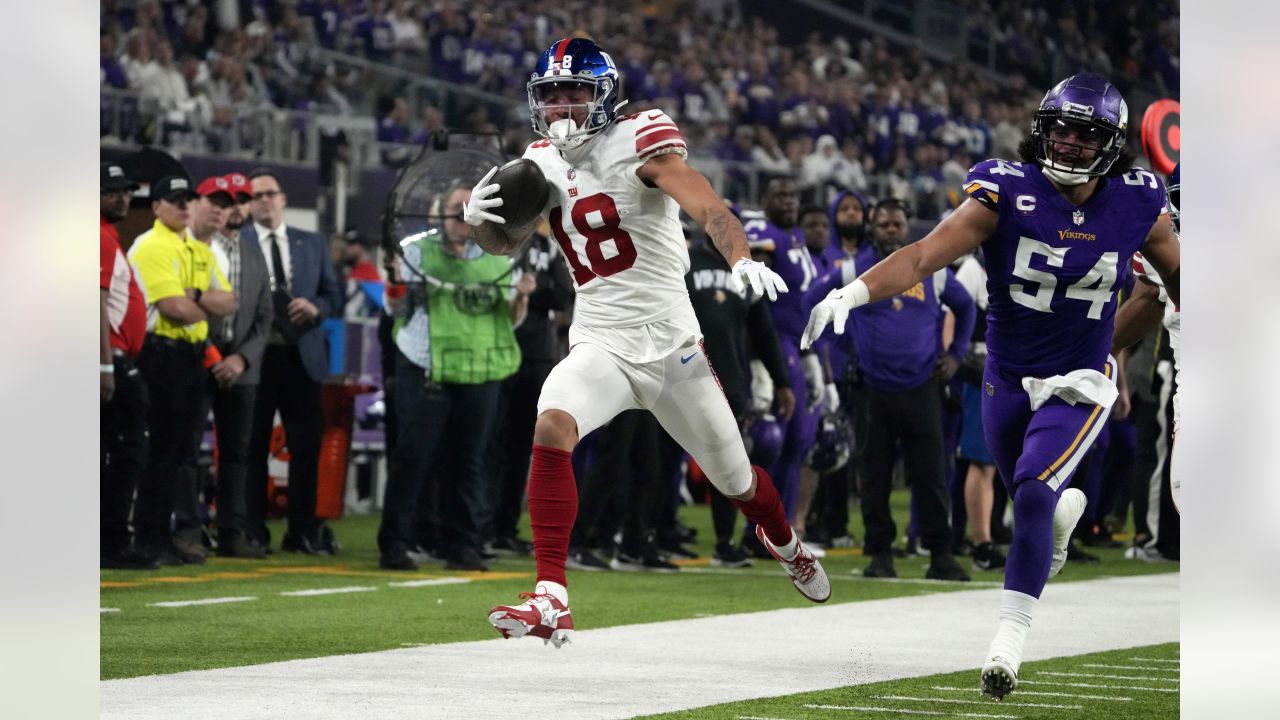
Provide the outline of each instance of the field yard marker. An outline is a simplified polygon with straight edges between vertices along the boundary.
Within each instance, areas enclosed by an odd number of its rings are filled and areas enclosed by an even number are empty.
[[[105,613],[120,612],[120,608],[100,608],[100,614]]]
[[[1094,663],[1082,663],[1081,667],[1127,670],[1140,670],[1166,672],[1181,672],[1176,668],[1167,668],[1147,666],[1139,666],[1117,665]]]
[[[467,578],[448,577],[446,578],[432,578],[416,580],[393,582],[386,583],[390,587],[411,588],[471,583],[471,579]]]
[[[151,607],[181,607],[201,605],[230,603],[250,601],[258,599],[256,596],[244,596],[242,597],[230,597],[208,598],[195,600],[181,601],[166,601],[147,604]]]
[[[1006,719],[1011,720],[1017,720],[1022,716],[1001,714],[965,713],[954,713],[934,711],[916,710],[870,706],[839,706],[806,704],[802,707],[814,709],[874,712],[879,712],[899,714],[941,716]]]
[[[930,698],[890,695],[883,696],[870,696],[871,699],[882,700],[907,701],[929,703],[972,704],[984,705],[990,707],[990,701],[978,700],[968,700],[944,698]],[[1022,707],[1030,707],[1052,709],[1069,709],[1078,710],[1083,709],[1083,705],[1073,705],[1026,703],[1014,701],[1008,701],[1006,705]]]
[[[1156,688],[1136,686],[1124,686],[1093,684],[1089,683],[1059,682],[1028,680],[1019,680],[1019,684],[1024,684],[1043,685],[1053,687],[1078,687],[1100,689],[1133,690],[1140,691],[1159,692],[1176,693],[1180,690],[1176,688]]]
[[[1112,701],[1133,701],[1132,697],[1118,696],[1109,696],[1065,693],[1046,691],[1037,691],[1017,690],[1018,695],[1025,695],[1057,697]],[[932,686],[931,690],[971,693],[981,693],[980,688],[964,688],[949,686]]]
[[[1179,664],[1181,659],[1162,659],[1152,658],[1132,657],[1128,660],[1147,662],[1153,662],[1170,663]]]
[[[1115,675],[1091,673],[1082,673],[1047,671],[1037,671],[1036,675],[1042,675],[1064,677],[1078,677],[1095,678],[1111,680],[1134,680],[1160,682],[1168,682],[1177,683],[1181,681],[1177,678],[1162,678],[1142,676],[1133,676]]]
[[[278,594],[282,596],[301,597],[327,595],[374,591],[378,588],[369,586],[347,586],[349,587],[310,589],[306,590],[282,592]]]

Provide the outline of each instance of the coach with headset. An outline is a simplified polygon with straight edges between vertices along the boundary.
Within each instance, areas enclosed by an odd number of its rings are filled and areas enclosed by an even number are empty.
[[[949,269],[942,269],[931,278],[897,296],[867,305],[864,312],[850,314],[849,323],[859,371],[867,389],[869,424],[863,456],[864,466],[861,508],[866,529],[864,553],[872,559],[862,576],[896,578],[891,549],[897,530],[891,514],[889,500],[898,440],[902,443],[906,477],[918,509],[921,541],[931,554],[926,578],[967,581],[971,578],[956,562],[950,552],[950,501],[946,487],[940,382],[949,381],[967,352],[975,320],[975,302]],[[909,207],[901,200],[890,198],[876,203],[869,212],[870,242],[857,253],[852,264],[846,263],[812,285],[806,297],[822,298],[829,288],[841,286],[909,242]],[[954,342],[945,350],[941,344],[945,305],[955,316]]]
[[[280,545],[284,551],[314,555],[331,554],[338,549],[331,532],[315,518],[318,465],[322,433],[321,384],[327,374],[327,355],[321,322],[342,312],[342,298],[323,236],[284,224],[287,197],[273,172],[255,169],[250,175],[252,225],[243,229],[241,241],[244,248],[260,247],[269,270],[274,319],[263,356],[253,418],[246,476],[246,530],[269,549],[271,543],[266,529],[267,465],[275,413],[280,410],[290,457],[288,472],[288,529]]]

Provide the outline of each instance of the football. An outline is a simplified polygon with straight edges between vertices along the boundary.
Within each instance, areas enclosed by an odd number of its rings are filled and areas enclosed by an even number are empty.
[[[521,158],[509,162],[501,167],[490,181],[501,186],[497,196],[503,200],[503,204],[492,209],[493,213],[503,217],[508,228],[517,228],[526,225],[538,216],[546,204],[549,192],[549,186],[541,170],[532,160]]]

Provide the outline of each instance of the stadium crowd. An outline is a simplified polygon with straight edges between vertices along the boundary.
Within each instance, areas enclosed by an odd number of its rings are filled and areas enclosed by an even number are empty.
[[[908,220],[931,224],[960,202],[966,171],[982,157],[1014,158],[1055,62],[1178,93],[1176,6],[1163,2],[1066,2],[1049,11],[1010,1],[964,0],[971,48],[994,46],[1008,81],[997,83],[976,64],[932,61],[919,47],[896,47],[880,36],[827,37],[816,32],[793,44],[732,0],[677,2],[326,1],[212,3],[102,0],[101,62],[102,87],[129,91],[159,110],[152,123],[143,112],[126,140],[164,142],[178,132],[220,133],[254,107],[377,116],[380,140],[401,145],[440,125],[502,128],[515,149],[534,138],[501,107],[416,107],[395,95],[370,97],[356,74],[337,72],[314,48],[342,52],[519,100],[537,52],[558,37],[587,30],[614,53],[632,109],[662,108],[678,123],[689,146],[722,163],[721,194],[739,210],[756,253],[764,259],[776,250],[771,234],[803,234],[816,277],[839,278],[844,264],[873,262],[905,241]],[[306,358],[323,348],[317,322],[349,312],[381,314],[388,456],[395,457],[399,429],[429,423],[437,388],[422,385],[431,352],[409,349],[415,311],[404,268],[386,256],[381,277],[358,245],[333,264],[321,238],[283,224],[286,190],[270,172],[157,181],[148,196],[157,219],[147,238],[113,238],[119,199],[137,185],[106,165],[103,170],[104,408],[102,567],[141,568],[203,561],[208,552],[259,559],[269,551],[264,490],[272,411],[279,404],[291,445],[290,488],[314,486],[315,429],[300,417],[316,411],[322,374]],[[998,571],[1009,532],[1002,485],[972,441],[974,374],[982,361],[982,265],[970,258],[930,293],[934,305],[914,321],[925,353],[911,358],[933,403],[918,422],[936,430],[941,462],[895,470],[893,439],[876,436],[876,363],[893,362],[891,349],[830,347],[792,388],[767,349],[783,332],[766,317],[700,317],[701,323],[736,323],[755,337],[740,420],[755,463],[797,477],[785,507],[813,550],[865,544],[873,560],[866,576],[893,577],[892,552],[930,555],[932,578],[969,579],[950,556],[972,556],[974,570]],[[482,379],[495,390],[467,427],[491,428],[488,448],[472,448],[470,469],[426,453],[392,462],[380,546],[383,568],[408,569],[439,560],[454,569],[483,570],[497,553],[528,554],[530,545],[516,534],[538,385],[563,352],[563,329],[572,314],[571,284],[555,243],[543,231],[518,272],[527,278],[497,310],[523,357],[504,377]],[[581,570],[676,570],[694,534],[675,517],[680,498],[715,496],[673,442],[644,418],[622,417],[574,455],[584,495],[568,566]],[[1083,545],[1110,544],[1133,508],[1135,558],[1178,558],[1176,525],[1148,505],[1148,484],[1167,481],[1167,458],[1157,455],[1169,382],[1167,340],[1152,338],[1127,354],[1129,413],[1116,412],[1079,476],[1091,503],[1078,532]],[[210,409],[239,439],[217,441],[221,459],[213,529],[192,475],[202,424]],[[341,548],[305,498],[291,504],[285,550],[321,555]],[[713,563],[736,568],[770,556],[749,531],[736,540],[720,516]],[[912,480],[912,520],[903,546],[887,513],[889,473]],[[623,489],[605,486],[589,470],[646,457]],[[344,282],[386,281],[381,303],[343,303]],[[179,374],[195,407],[157,406]],[[156,279],[165,252],[182,252],[185,277]],[[699,313],[724,301],[697,303],[715,267],[686,278]],[[867,539],[849,537],[849,502],[860,496]],[[250,254],[261,267],[261,296],[247,297],[243,288]],[[263,341],[230,370],[226,361],[255,332]],[[138,307],[175,325],[169,330],[138,326]],[[226,395],[251,368],[254,388],[237,401]],[[228,491],[227,458],[247,464]],[[313,257],[305,291],[298,273],[302,256]],[[792,413],[809,415],[809,429],[792,428]],[[237,300],[229,311],[217,294],[229,287]],[[1073,544],[1072,560],[1097,560]],[[153,448],[137,438],[149,425]],[[694,256],[704,240],[690,230]],[[182,468],[167,480],[155,468]],[[129,294],[130,276],[144,292]]]

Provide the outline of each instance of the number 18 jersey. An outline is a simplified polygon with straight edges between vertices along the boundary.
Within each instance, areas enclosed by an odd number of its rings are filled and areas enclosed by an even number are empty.
[[[646,160],[669,153],[687,157],[687,145],[673,120],[659,109],[620,117],[582,146],[561,152],[545,139],[532,143],[523,156],[537,163],[551,187],[545,215],[569,266],[577,292],[574,322],[570,332],[571,344],[587,338],[632,361],[645,362],[659,358],[701,335],[683,278],[691,266],[676,202],[662,191],[645,185],[635,172]]]
[[[1002,369],[1023,376],[1047,377],[1081,369],[1101,370],[1110,352],[1118,288],[1125,283],[1133,254],[1139,250],[1160,215],[1167,213],[1166,189],[1151,172],[1134,168],[1123,176],[1104,178],[1091,198],[1079,207],[1067,200],[1042,173],[1038,164],[986,160],[972,167],[964,187],[967,195],[1000,215],[995,233],[984,243],[989,299],[987,342],[990,359]]]

